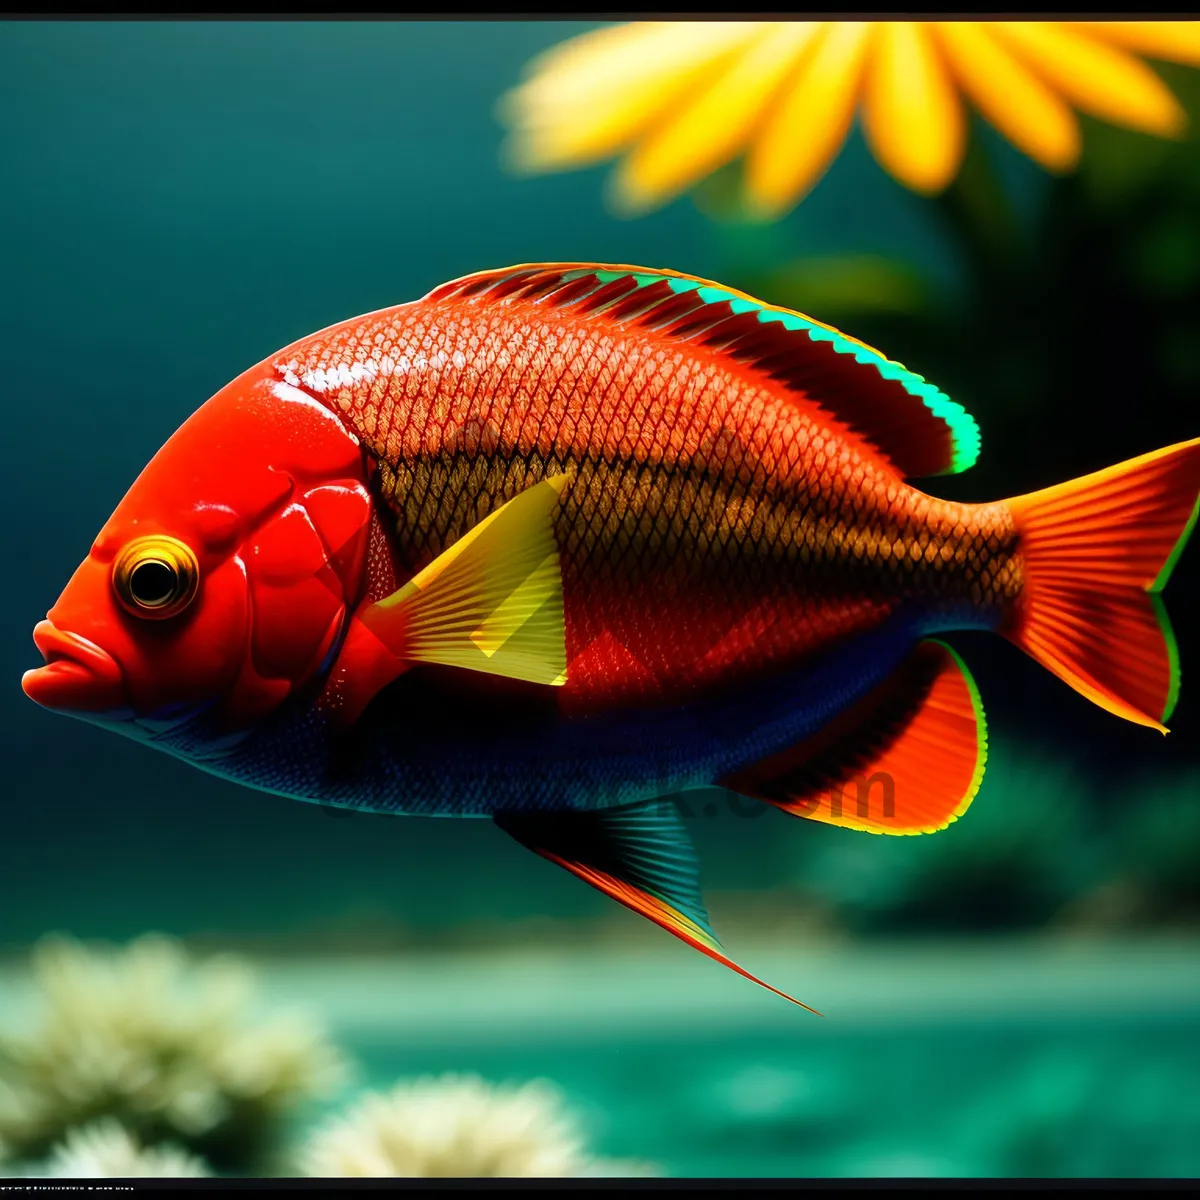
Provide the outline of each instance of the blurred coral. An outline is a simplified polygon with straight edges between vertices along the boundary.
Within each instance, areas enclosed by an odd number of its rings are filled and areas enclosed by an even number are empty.
[[[644,1164],[593,1158],[586,1150],[582,1136],[557,1089],[540,1080],[515,1087],[492,1086],[476,1076],[449,1076],[404,1082],[386,1094],[368,1093],[352,1109],[314,1133],[299,1159],[305,1175],[322,1178],[371,1177],[527,1177],[638,1176],[654,1173]]]
[[[243,1168],[259,1160],[276,1138],[280,1118],[298,1101],[327,1094],[342,1078],[344,1063],[318,1029],[297,1013],[274,1015],[265,1023],[248,1022],[254,980],[246,964],[227,956],[193,964],[179,943],[150,934],[119,950],[93,950],[67,938],[46,939],[34,950],[34,974],[42,1006],[41,1026],[25,1036],[8,1036],[0,1044],[0,1134],[11,1156],[41,1157],[70,1130],[101,1117],[115,1117],[145,1145],[172,1140],[223,1167]]]
[[[613,203],[629,213],[657,207],[744,152],[746,207],[755,216],[776,217],[807,195],[837,156],[859,112],[867,140],[881,166],[917,193],[937,194],[956,177],[968,134],[963,95],[1007,139],[1050,171],[1067,171],[1078,162],[1082,140],[1073,108],[1116,124],[1163,137],[1179,136],[1187,123],[1184,111],[1166,84],[1135,55],[1200,66],[1200,21],[937,21],[664,22],[633,22],[589,32],[553,48],[532,62],[527,80],[502,99],[501,116],[513,129],[507,158],[518,171],[576,168],[627,151],[613,182]]]
[[[144,1147],[114,1119],[107,1119],[70,1132],[52,1154],[44,1174],[49,1177],[83,1179],[110,1178],[193,1178],[210,1176],[211,1172],[202,1160],[172,1144]]]

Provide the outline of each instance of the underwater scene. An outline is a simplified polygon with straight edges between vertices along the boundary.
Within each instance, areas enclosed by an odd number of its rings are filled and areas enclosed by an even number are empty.
[[[0,650],[5,758],[0,807],[0,1177],[1195,1178],[1200,1169],[1200,548],[1186,546],[1200,502],[1200,21],[19,21],[0,24],[1,255],[9,549]]]

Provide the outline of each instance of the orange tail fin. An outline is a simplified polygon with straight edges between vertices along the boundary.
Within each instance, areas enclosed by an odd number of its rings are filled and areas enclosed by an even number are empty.
[[[1135,458],[1091,475],[1007,501],[1019,533],[1025,587],[1002,633],[1081,693],[1112,713],[1163,732],[1178,695],[1179,665],[1175,639],[1159,593],[1165,585],[1200,513],[1200,437]]]
[[[1083,695],[1117,715],[1164,732],[1180,689],[1180,661],[1163,601],[1159,597],[1200,513],[1200,437],[1007,502],[1020,534],[1019,551],[1024,565],[1025,587],[1002,633]]]

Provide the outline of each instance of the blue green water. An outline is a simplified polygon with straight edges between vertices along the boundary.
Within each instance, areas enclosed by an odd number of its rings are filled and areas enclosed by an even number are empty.
[[[658,264],[719,279],[801,245],[813,251],[917,252],[939,274],[954,277],[956,265],[923,207],[876,169],[858,136],[784,238],[770,227],[729,240],[686,199],[638,221],[616,220],[603,206],[605,167],[527,180],[503,173],[495,105],[533,56],[595,22],[34,21],[4,24],[0,43],[0,179],[4,200],[0,239],[0,343],[6,401],[0,465],[14,519],[5,527],[17,582],[0,593],[0,718],[10,750],[3,771],[6,837],[0,838],[0,946],[20,947],[52,927],[125,939],[153,924],[173,931],[280,936],[370,909],[414,924],[490,911],[594,911],[598,904],[573,881],[552,879],[553,871],[507,871],[524,853],[485,829],[447,831],[419,821],[381,837],[371,822],[337,825],[317,813],[222,782],[104,731],[40,711],[19,690],[20,675],[39,660],[30,637],[124,491],[163,442],[210,394],[276,348],[338,320],[417,297],[448,279],[492,266],[559,259]],[[465,867],[454,888],[437,889],[456,858]]]
[[[542,1075],[558,1082],[592,1127],[594,1149],[617,1158],[655,1160],[668,1176],[783,1177],[862,1176],[1200,1176],[1200,1100],[1194,1087],[1194,1063],[1200,1060],[1200,1026],[1194,1014],[1180,1017],[997,1029],[990,1021],[959,1027],[856,1031],[817,1040],[772,1034],[672,1039],[656,1034],[594,1044],[507,1045],[455,1050],[364,1042],[354,1047],[369,1067],[369,1081],[382,1088],[401,1075],[471,1070],[493,1079]]]
[[[741,946],[747,964],[820,1005],[827,1017],[814,1018],[687,954],[568,950],[285,966],[267,971],[270,997],[305,1001],[326,1015],[335,1037],[363,1067],[354,1087],[385,1090],[400,1078],[470,1071],[498,1083],[544,1077],[559,1085],[600,1155],[655,1163],[668,1176],[808,1177],[877,1175],[978,1176],[1200,1176],[1200,1097],[1194,1082],[1200,1055],[1200,944],[1193,940],[1015,940],[987,944],[878,942],[800,946]]]
[[[30,636],[126,488],[170,433],[208,396],[273,349],[328,323],[412,297],[465,272],[517,262],[574,259],[657,264],[731,283],[793,256],[888,255],[951,282],[968,268],[928,201],[906,192],[874,164],[858,131],[812,195],[779,226],[718,226],[685,197],[639,220],[617,220],[603,206],[604,167],[524,180],[503,173],[495,103],[534,55],[591,25],[575,22],[27,22],[5,24],[0,42],[0,170],[5,216],[0,229],[0,344],[7,401],[0,458],[9,506],[7,557],[15,569],[0,596],[0,720],[6,736],[4,835],[0,840],[0,946],[18,950],[49,929],[126,939],[152,926],[183,934],[292,942],[389,922],[423,930],[484,917],[597,913],[606,902],[489,829],[331,820],[309,807],[249,792],[111,734],[37,709],[19,690],[20,675],[39,660]],[[1164,742],[1087,704],[999,639],[973,634],[954,639],[980,687],[994,739],[1013,728],[1015,745],[1041,738],[1080,770],[1079,797],[1092,803],[1091,778],[1195,764],[1198,722],[1186,680],[1200,643],[1186,614],[1200,578],[1200,555],[1185,555],[1169,591],[1186,679],[1172,737]],[[980,465],[960,480],[992,468],[1006,487],[1037,486],[1168,441],[1169,412],[1128,408],[1126,383],[1115,383],[1126,423],[1089,420],[1097,395],[1057,393],[1054,408],[1073,436],[1046,439],[1018,405],[989,414]],[[802,846],[821,834],[771,818],[697,828],[706,888],[748,888],[795,880]],[[935,382],[986,378],[1013,354],[955,361],[958,338],[935,328],[932,349],[907,364]],[[1011,149],[997,160],[1014,196],[1043,197],[1046,179]],[[1011,444],[1056,455],[1043,477],[1022,479],[1025,450],[1001,455],[993,438],[1006,430]],[[1065,848],[1063,879],[1073,886],[1084,838]],[[1040,347],[1054,345],[1030,326],[1025,334]],[[987,779],[977,807],[996,803]]]
[[[120,941],[157,928],[219,946],[288,948],[297,954],[451,940],[466,927],[477,944],[549,916],[569,923],[602,915],[610,902],[482,823],[335,819],[318,809],[248,792],[98,729],[38,710],[19,690],[20,673],[38,660],[30,635],[139,469],[202,400],[275,348],[331,322],[407,299],[466,272],[528,261],[577,259],[664,266],[739,286],[808,256],[883,255],[955,295],[954,311],[878,330],[837,321],[944,388],[981,420],[981,463],[947,487],[972,500],[1039,487],[1197,433],[1199,254],[1197,140],[1169,148],[1125,134],[1104,144],[1085,121],[1086,164],[1101,163],[1131,201],[1099,211],[1068,179],[1055,186],[993,138],[999,172],[1028,222],[1048,213],[1033,284],[972,280],[969,257],[931,201],[907,193],[874,164],[858,131],[811,197],[779,226],[721,226],[684,198],[635,222],[615,219],[603,206],[604,167],[524,181],[501,171],[494,103],[536,53],[589,26],[573,22],[28,22],[0,27],[0,338],[5,400],[0,456],[6,491],[6,586],[0,590],[0,713],[6,754],[0,784],[0,949],[18,956],[51,929]],[[348,994],[320,1007],[373,1086],[419,1071],[477,1070],[494,1079],[549,1076],[585,1114],[597,1151],[655,1162],[671,1175],[1028,1174],[1200,1175],[1200,1005],[1194,941],[1163,957],[1098,952],[1080,975],[1066,946],[989,960],[990,930],[1041,930],[1075,909],[1094,924],[1130,922],[1141,938],[1170,921],[1196,929],[1200,707],[1188,664],[1200,662],[1200,551],[1191,547],[1167,591],[1184,665],[1182,699],[1166,741],[1091,706],[997,638],[954,638],[982,691],[994,747],[988,775],[969,819],[931,842],[851,838],[773,813],[693,823],[708,893],[791,888],[777,905],[789,929],[758,931],[775,964],[746,953],[746,965],[832,1014],[812,1022],[656,932],[641,957],[593,966],[551,947],[534,964],[499,947],[500,975],[473,964],[384,975],[316,959],[309,991],[340,987]],[[901,971],[913,951],[870,944],[830,984],[797,927],[811,907],[844,932],[955,931],[963,943]],[[716,926],[739,958],[745,946],[712,904]],[[1139,284],[1149,262],[1170,287]]]
[[[828,1016],[818,1020],[683,951],[654,953],[589,949],[346,959],[288,959],[261,962],[262,1014],[299,1004],[320,1019],[358,1068],[345,1090],[322,1107],[339,1112],[366,1089],[381,1091],[416,1077],[468,1072],[500,1085],[547,1079],[559,1088],[595,1156],[645,1164],[670,1177],[1200,1177],[1200,1096],[1194,1081],[1200,1054],[1200,944],[1193,939],[1094,941],[1018,939],[984,944],[873,942],[776,949],[745,947],[747,960],[773,979],[819,1002]],[[15,1031],[37,1015],[27,976],[0,967],[0,1027]],[[299,1140],[321,1112],[298,1113],[291,1131]]]

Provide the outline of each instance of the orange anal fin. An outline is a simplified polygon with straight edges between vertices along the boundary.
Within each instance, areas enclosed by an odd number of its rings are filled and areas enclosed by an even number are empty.
[[[496,824],[523,845],[660,926],[694,948],[769,991],[819,1016],[818,1011],[754,976],[726,956],[712,929],[700,894],[695,854],[677,811],[660,799],[617,809],[570,813],[513,813],[496,815]]]
[[[853,829],[882,834],[919,834],[943,829],[966,810],[981,784],[986,756],[986,726],[977,688],[958,656],[942,642],[924,641],[919,644],[895,673],[811,739],[721,781],[722,785],[747,796],[765,800],[795,815]]]

